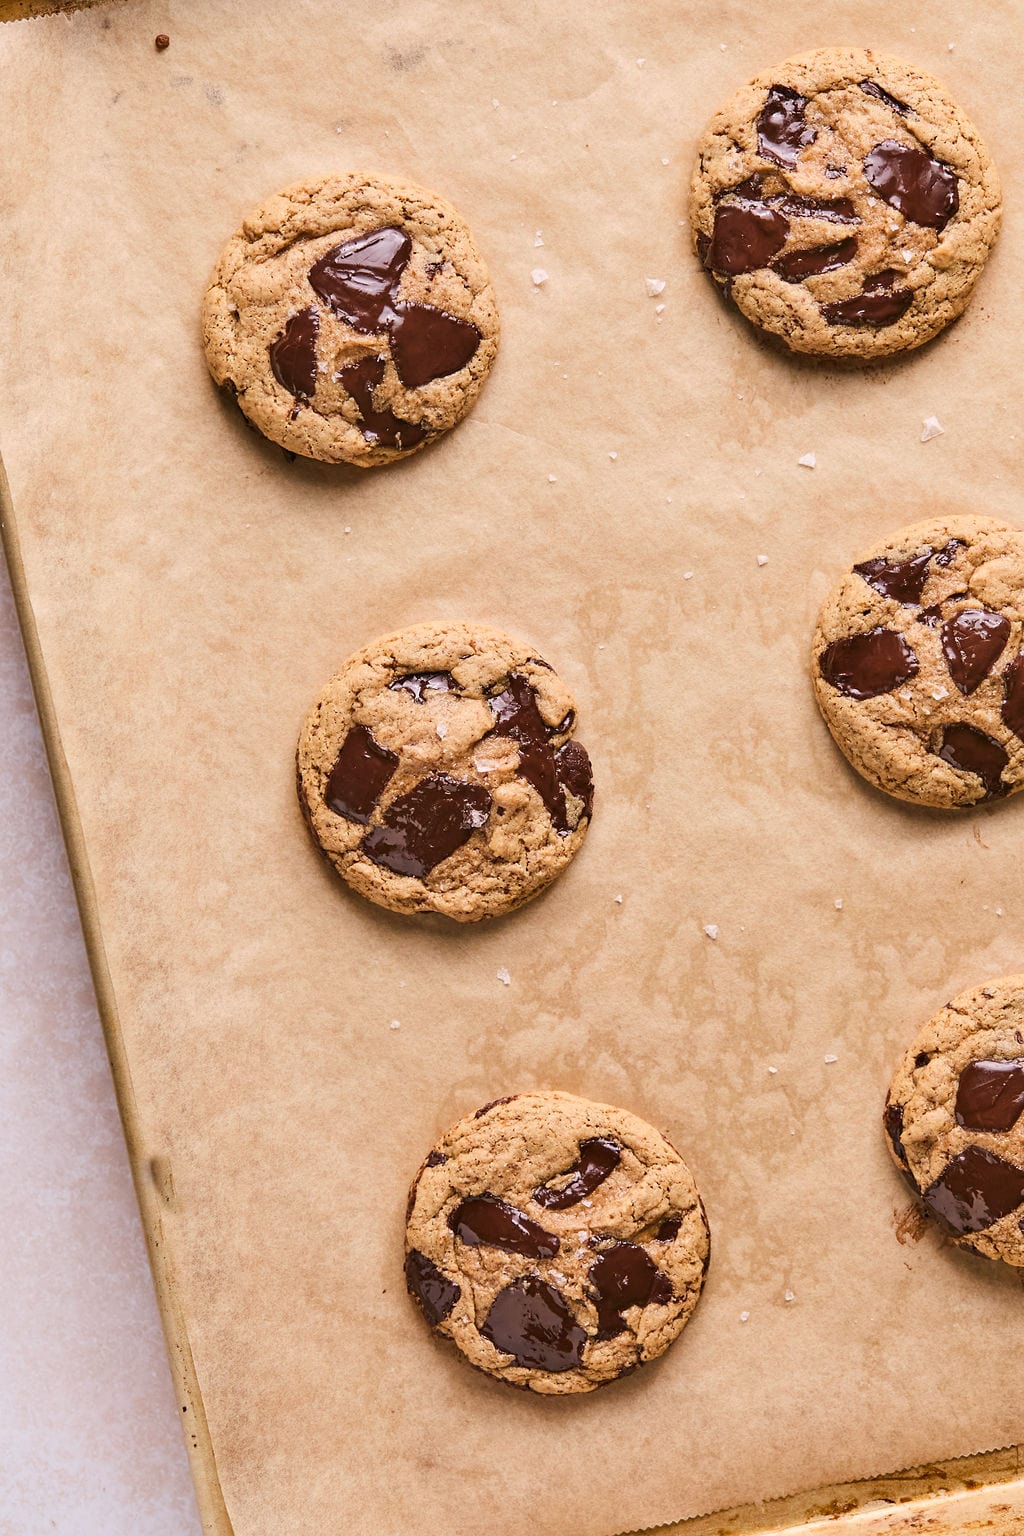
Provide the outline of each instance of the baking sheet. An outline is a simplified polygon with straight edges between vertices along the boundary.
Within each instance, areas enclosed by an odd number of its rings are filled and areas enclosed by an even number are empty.
[[[846,769],[815,713],[804,664],[816,604],[854,550],[907,520],[977,507],[1018,522],[1015,338],[1021,322],[1014,85],[1006,66],[1024,31],[1019,6],[936,3],[688,7],[657,3],[337,6],[204,3],[121,6],[2,29],[1,247],[7,304],[0,326],[0,440],[17,508],[27,583],[84,833],[121,1034],[136,1166],[152,1179],[226,1508],[236,1534],[377,1531],[598,1536],[1020,1438],[1019,1277],[919,1234],[880,1141],[877,1116],[892,1062],[920,1021],[969,982],[1019,969],[1024,886],[1018,801],[951,820],[882,800]],[[693,144],[706,116],[737,83],[786,53],[831,41],[905,54],[946,78],[995,151],[1008,195],[1004,234],[968,318],[923,354],[864,375],[781,357],[720,304],[690,257],[682,219]],[[666,1129],[694,1167],[714,1230],[711,1277],[694,1320],[664,1361],[579,1402],[534,1400],[477,1376],[431,1338],[402,1291],[402,1218],[406,1183],[439,1130],[489,1097],[540,1085],[621,1103]],[[476,617],[526,636],[575,688],[599,797],[588,846],[551,892],[511,919],[470,931],[391,917],[348,896],[309,846],[293,796],[293,741],[308,701],[347,653],[378,633],[430,617]],[[365,166],[434,186],[465,214],[490,265],[504,316],[503,352],[475,413],[450,438],[404,464],[371,474],[284,460],[215,395],[198,348],[197,302],[217,251],[248,205],[300,175]],[[922,446],[921,419],[935,414],[946,435]]]

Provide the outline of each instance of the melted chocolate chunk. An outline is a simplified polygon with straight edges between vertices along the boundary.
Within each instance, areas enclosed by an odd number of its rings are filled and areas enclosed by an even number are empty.
[[[495,1196],[487,1193],[463,1200],[448,1218],[448,1226],[464,1242],[473,1246],[490,1246],[538,1260],[555,1257],[559,1250],[559,1240],[514,1207]]]
[[[909,1167],[902,1141],[902,1135],[904,1111],[902,1106],[887,1100],[884,1115],[884,1123],[885,1131],[897,1160],[904,1171],[909,1173]]]
[[[683,1218],[679,1215],[674,1215],[662,1221],[656,1233],[656,1240],[660,1242],[669,1242],[675,1239],[681,1228]]]
[[[1008,1061],[978,1060],[970,1062],[960,1074],[955,1106],[955,1117],[958,1124],[968,1129],[985,1132],[1006,1132],[1012,1129],[1024,1109],[1024,1060],[1017,1059]]]
[[[419,1303],[429,1325],[435,1327],[447,1318],[461,1295],[461,1288],[442,1273],[429,1257],[416,1250],[412,1250],[406,1255],[405,1270],[408,1291]]]
[[[309,273],[310,284],[319,297],[344,321],[360,332],[369,333],[383,329],[390,315],[392,292],[410,258],[412,243],[409,236],[396,227],[386,227],[342,244],[329,251],[314,264]]]
[[[1024,740],[1024,650],[1017,655],[1004,672],[1004,698],[1001,711],[1003,723],[1020,738]]]
[[[500,1105],[513,1101],[519,1095],[508,1095],[488,1102],[474,1113],[474,1118],[481,1118],[494,1108]]]
[[[326,785],[324,799],[327,808],[334,813],[359,824],[367,824],[381,794],[394,774],[399,761],[399,755],[380,745],[366,726],[356,724],[349,729]]]
[[[588,817],[592,812],[593,790],[590,760],[584,748],[576,742],[568,742],[555,754],[549,739],[571,727],[574,717],[571,711],[555,728],[548,727],[540,714],[534,690],[527,679],[512,672],[501,692],[490,697],[487,702],[495,723],[490,734],[510,737],[517,742],[519,750],[518,772],[539,794],[559,835],[568,835],[571,830],[564,793],[566,787],[575,798],[584,801],[585,813]]]
[[[372,828],[363,839],[361,849],[374,863],[395,873],[423,879],[430,871],[460,848],[489,819],[491,796],[483,786],[455,779],[443,773],[436,773],[423,779],[411,790],[391,803],[378,826]]]
[[[845,300],[836,301],[820,306],[827,323],[853,326],[868,325],[881,328],[898,320],[912,304],[914,296],[912,289],[895,286],[900,274],[891,268],[865,278],[862,293]]]
[[[940,1176],[921,1196],[925,1207],[950,1234],[957,1237],[982,1231],[1024,1203],[1024,1170],[976,1145],[971,1145],[951,1160]]]
[[[1001,774],[1009,761],[1008,755],[1000,743],[981,731],[967,724],[954,724],[945,726],[937,754],[941,759],[960,771],[972,773],[982,780],[985,790],[984,799],[994,799],[1008,793],[1008,786],[1002,782]]]
[[[929,548],[923,554],[900,561],[889,561],[882,557],[875,558],[856,565],[852,569],[863,578],[867,584],[884,596],[893,599],[906,607],[916,605],[920,599],[929,571],[929,565],[935,551]]]
[[[937,566],[947,567],[952,564],[959,550],[965,547],[963,541],[958,539],[951,539],[935,556],[935,562]]]
[[[856,237],[851,237],[838,243],[790,252],[779,257],[773,264],[773,269],[787,282],[799,282],[809,277],[823,274],[837,269],[851,262],[856,256],[858,245]]]
[[[518,1365],[554,1372],[563,1372],[580,1366],[587,1333],[576,1321],[562,1293],[536,1275],[528,1275],[513,1282],[498,1293],[480,1329],[481,1335],[503,1353],[510,1354]]]
[[[428,1155],[425,1161],[425,1167],[433,1167],[442,1165],[448,1161],[447,1155],[433,1149]]]
[[[838,223],[860,223],[853,201],[849,198],[823,199],[787,194],[781,197],[772,199],[772,205],[790,217],[808,217]]]
[[[547,1209],[559,1211],[569,1208],[594,1192],[618,1166],[621,1159],[621,1147],[616,1143],[606,1138],[591,1138],[581,1142],[579,1148],[579,1160],[568,1181],[560,1187],[542,1186],[535,1190],[533,1198],[536,1203]]]
[[[373,403],[374,390],[382,382],[386,364],[384,359],[368,357],[342,369],[340,373],[341,381],[358,406],[361,419],[360,425],[364,438],[381,446],[408,449],[422,441],[428,434],[428,429],[422,425],[408,422],[398,417],[388,408],[378,410]]]
[[[565,836],[569,831],[564,793],[558,778],[555,755],[549,743],[545,741],[538,743],[519,742],[518,772],[538,793],[558,832]]]
[[[600,1253],[589,1269],[589,1278],[598,1315],[598,1338],[611,1338],[624,1331],[627,1325],[622,1313],[628,1307],[645,1306],[651,1303],[665,1304],[674,1298],[669,1279],[654,1263],[642,1247],[632,1242],[617,1242]]]
[[[769,91],[763,108],[757,119],[758,150],[763,157],[787,169],[796,167],[800,150],[814,142],[817,133],[804,122],[807,99],[791,89],[781,86],[773,86]]]
[[[869,183],[882,199],[910,221],[940,231],[959,209],[958,178],[948,166],[932,158],[922,149],[888,139],[875,146],[864,159],[864,170]]]
[[[591,762],[585,748],[578,742],[574,740],[565,743],[555,755],[556,772],[560,783],[574,798],[583,802],[584,808],[583,814],[589,818],[592,814],[594,793]]]
[[[964,609],[947,620],[942,629],[942,647],[952,680],[964,696],[973,693],[988,674],[1005,647],[1010,634],[1010,623],[1004,616],[986,610]]]
[[[468,364],[480,344],[481,334],[475,326],[442,310],[423,305],[398,303],[394,305],[390,326],[392,355],[401,383],[407,388],[418,388],[434,379],[458,372]]]
[[[705,261],[706,267],[728,276],[735,276],[764,267],[782,250],[789,232],[789,221],[783,214],[762,202],[738,200],[721,204],[716,208],[713,236]]]
[[[858,84],[861,91],[880,100],[900,115],[905,116],[911,114],[913,110],[905,103],[896,98],[876,82],[869,80],[863,80]]]
[[[819,657],[820,672],[828,684],[845,695],[860,700],[870,699],[892,691],[916,675],[918,668],[916,656],[901,634],[893,630],[877,627],[869,632],[836,640],[826,647]]]
[[[308,402],[315,392],[317,376],[316,348],[319,331],[319,311],[314,304],[292,316],[288,321],[283,331],[270,345],[268,350],[272,370],[279,383],[297,399]]]
[[[457,687],[450,673],[444,672],[424,672],[405,675],[387,685],[391,691],[404,691],[410,694],[417,703],[426,703],[428,693],[440,693],[457,692]]]
[[[486,702],[495,722],[491,734],[511,737],[522,743],[532,744],[547,742],[551,732],[540,713],[535,692],[527,679],[520,674],[510,673],[502,691],[491,696]]]

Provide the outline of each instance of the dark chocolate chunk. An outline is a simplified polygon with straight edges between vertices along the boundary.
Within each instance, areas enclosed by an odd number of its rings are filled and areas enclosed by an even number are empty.
[[[1002,782],[1001,773],[1010,760],[1002,745],[991,737],[970,725],[959,723],[945,726],[937,753],[941,759],[960,771],[972,773],[982,780],[985,790],[984,799],[994,799],[1006,794],[1009,787]]]
[[[324,799],[329,810],[351,821],[362,824],[367,824],[381,794],[394,774],[399,761],[399,755],[380,745],[367,727],[357,723],[349,729],[326,785]]]
[[[987,610],[963,609],[947,620],[942,629],[942,647],[952,680],[963,695],[973,693],[988,674],[1005,647],[1010,634],[1010,622],[1002,615]]]
[[[902,1141],[902,1134],[904,1114],[903,1106],[893,1102],[887,1098],[884,1115],[884,1123],[885,1131],[897,1160],[904,1171],[909,1173],[909,1167]]]
[[[820,275],[837,269],[851,262],[856,256],[858,245],[856,237],[851,237],[838,243],[793,251],[782,255],[775,260],[771,267],[786,281],[795,283],[812,276]]]
[[[437,865],[457,851],[488,819],[491,806],[491,795],[482,785],[454,779],[442,772],[426,777],[388,806],[379,825],[372,827],[361,843],[361,850],[376,864],[393,872],[422,879]]]
[[[977,1145],[971,1145],[951,1160],[937,1180],[923,1192],[922,1199],[926,1208],[951,1235],[958,1237],[982,1231],[1024,1203],[1024,1170]]]
[[[911,114],[913,109],[890,93],[876,82],[871,80],[863,80],[858,84],[861,91],[882,101],[894,111],[903,116]]]
[[[558,778],[555,754],[547,741],[537,743],[519,742],[518,772],[538,793],[558,831],[564,835],[569,832],[563,788]]]
[[[360,425],[364,437],[383,446],[408,449],[422,441],[428,434],[428,429],[422,425],[405,421],[388,408],[378,409],[374,406],[374,390],[382,382],[386,364],[383,358],[366,357],[340,371],[341,381],[358,406],[361,420]]]
[[[783,248],[790,228],[788,219],[780,212],[762,202],[738,200],[721,204],[716,208],[713,236],[705,261],[707,267],[726,276],[734,276],[767,266]]]
[[[464,1242],[473,1246],[490,1246],[538,1260],[555,1257],[559,1250],[559,1240],[519,1210],[494,1195],[486,1193],[465,1199],[448,1217],[448,1226]]]
[[[425,1161],[425,1167],[433,1167],[443,1165],[448,1161],[447,1155],[433,1149],[428,1155]]]
[[[891,269],[887,269],[865,279],[862,293],[847,299],[830,302],[821,306],[823,316],[830,324],[855,326],[864,325],[883,327],[900,319],[913,302],[914,290],[896,285],[901,274]]]
[[[1004,698],[1001,711],[1003,723],[1020,738],[1024,740],[1024,651],[1021,651],[1004,671]]]
[[[968,1063],[960,1075],[955,1106],[955,1117],[958,1124],[968,1129],[986,1132],[1006,1132],[1012,1129],[1024,1109],[1024,1059],[1010,1061],[978,1060]]]
[[[918,668],[916,656],[901,634],[893,630],[877,627],[869,632],[833,641],[820,655],[819,664],[822,676],[827,683],[841,693],[859,700],[870,699],[892,691],[916,675]]]
[[[889,139],[875,146],[864,159],[864,170],[869,183],[882,199],[910,221],[925,227],[942,230],[959,208],[957,176],[947,165],[930,157],[924,150]]]
[[[407,388],[417,388],[437,378],[458,372],[468,364],[480,344],[481,334],[473,324],[455,317],[442,310],[423,305],[398,303],[394,305],[389,324],[392,356],[401,382]]]
[[[786,87],[776,85],[769,90],[765,104],[757,119],[758,150],[763,157],[787,169],[796,167],[800,150],[815,141],[816,133],[805,121],[807,98]]]
[[[611,1338],[625,1330],[627,1325],[622,1313],[628,1307],[645,1306],[651,1303],[665,1304],[673,1299],[671,1283],[640,1245],[629,1242],[616,1242],[600,1253],[589,1269],[589,1278],[598,1315],[598,1338]]]
[[[573,740],[565,743],[555,755],[556,772],[560,783],[574,798],[583,802],[584,814],[588,817],[592,814],[594,793],[591,762],[585,748],[578,742]]]
[[[594,1192],[618,1166],[621,1159],[621,1147],[607,1138],[590,1138],[581,1142],[579,1148],[579,1160],[567,1182],[559,1187],[541,1186],[534,1192],[533,1200],[545,1208],[559,1211],[569,1208]]]
[[[772,205],[790,217],[808,217],[838,223],[860,223],[853,201],[848,198],[824,199],[802,196],[790,193],[777,198],[771,199]]]
[[[563,1372],[580,1366],[587,1333],[576,1321],[562,1293],[552,1285],[534,1275],[528,1275],[513,1282],[498,1293],[480,1329],[481,1334],[500,1351],[511,1355],[518,1365],[554,1372]]]
[[[500,693],[492,695],[487,702],[495,723],[491,735],[512,737],[519,746],[518,772],[539,794],[559,834],[567,836],[570,831],[564,789],[568,788],[575,798],[583,801],[586,816],[592,812],[593,790],[590,761],[585,749],[577,742],[568,742],[555,754],[549,738],[570,728],[574,718],[571,711],[554,729],[546,725],[538,707],[535,692],[528,680],[519,674],[511,673]]]
[[[519,1095],[507,1095],[488,1102],[474,1113],[474,1118],[481,1118],[492,1109],[500,1105],[513,1101]]]
[[[392,292],[410,257],[412,245],[409,235],[394,227],[385,227],[344,243],[329,251],[314,264],[309,273],[309,282],[316,293],[344,321],[360,332],[369,333],[383,329],[390,315]]]
[[[535,691],[526,678],[519,674],[510,673],[501,691],[487,700],[489,710],[495,719],[493,734],[509,736],[522,743],[532,744],[546,742],[552,733],[540,714]]]
[[[428,693],[445,693],[457,691],[457,686],[449,672],[424,672],[405,675],[389,684],[389,689],[393,691],[404,691],[410,694],[417,703],[425,703]]]
[[[313,304],[290,317],[283,331],[270,345],[268,349],[272,370],[279,383],[296,398],[308,402],[315,392],[317,377],[317,362],[316,349],[319,330],[319,311]]]
[[[935,562],[937,566],[947,567],[952,564],[956,557],[958,551],[964,547],[963,541],[958,539],[951,539],[935,555]]]
[[[461,1296],[461,1288],[442,1273],[429,1257],[416,1250],[410,1250],[406,1257],[405,1270],[408,1291],[419,1303],[429,1325],[435,1327],[446,1319]]]
[[[915,605],[920,599],[929,571],[930,562],[935,552],[928,548],[923,554],[898,561],[890,561],[880,557],[857,564],[853,568],[873,589],[905,606]]]
[[[669,1242],[675,1239],[681,1228],[683,1218],[679,1215],[673,1215],[662,1221],[656,1233],[656,1240],[662,1242]]]

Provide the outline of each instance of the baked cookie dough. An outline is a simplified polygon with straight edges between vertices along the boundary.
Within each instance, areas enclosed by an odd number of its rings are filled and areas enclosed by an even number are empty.
[[[409,1193],[405,1269],[408,1288],[433,1330],[452,1339],[473,1365],[514,1386],[545,1394],[588,1392],[661,1355],[682,1331],[699,1299],[709,1261],[709,1230],[695,1183],[685,1162],[660,1132],[627,1111],[559,1092],[537,1092],[498,1099],[452,1127],[427,1156]]]
[[[569,864],[584,840],[592,812],[593,790],[590,759],[575,737],[575,701],[550,666],[528,648],[491,628],[452,623],[419,625],[372,643],[350,659],[314,704],[301,731],[297,754],[299,798],[315,840],[348,885],[375,903],[403,913],[435,911],[460,921],[473,921],[512,910],[535,896]]]
[[[840,580],[821,609],[813,641],[812,670],[816,699],[833,737],[853,766],[872,784],[899,799],[937,808],[961,808],[1011,795],[1024,786],[1024,532],[988,517],[935,518],[905,529],[867,551]]]
[[[966,991],[949,1003],[920,1032],[896,1069],[886,1104],[884,1122],[890,1149],[898,1166],[921,1197],[924,1208],[953,1242],[1018,1267],[1024,1264],[1024,977],[1016,974]]]
[[[704,266],[748,319],[801,352],[865,360],[918,347],[963,312],[999,230],[1002,203],[998,176],[977,131],[936,79],[896,59],[861,49],[825,48],[797,56],[749,82],[710,122],[701,141],[691,188],[690,213],[696,249]]]
[[[499,332],[498,313],[488,274],[464,222],[450,205],[421,188],[350,173],[293,184],[252,211],[220,255],[203,303],[203,338],[208,365],[216,383],[232,391],[244,416],[266,436],[292,453],[369,468],[406,456],[457,424],[471,408],[495,359]]]

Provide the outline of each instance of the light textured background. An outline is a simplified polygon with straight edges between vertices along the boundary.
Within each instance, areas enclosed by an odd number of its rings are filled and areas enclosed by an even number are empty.
[[[0,1234],[0,1534],[8,1536],[194,1536],[200,1528],[117,1109],[6,569],[0,561]]]

